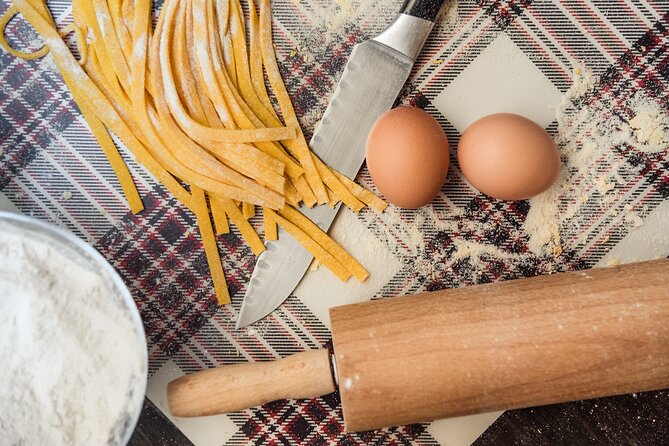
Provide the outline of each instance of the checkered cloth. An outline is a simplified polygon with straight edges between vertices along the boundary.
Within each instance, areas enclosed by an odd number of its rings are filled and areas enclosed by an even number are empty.
[[[164,409],[164,382],[179,375],[223,364],[270,360],[325,346],[331,337],[327,324],[304,299],[293,296],[252,330],[234,330],[234,321],[256,259],[236,231],[218,238],[233,304],[218,307],[194,216],[174,199],[122,148],[147,209],[135,216],[129,212],[114,175],[49,57],[36,61],[23,61],[0,51],[0,188],[24,213],[66,227],[95,246],[121,274],[139,306],[148,339],[150,368],[149,398]],[[459,132],[440,98],[501,36],[526,57],[535,75],[560,94],[570,87],[573,61],[583,61],[601,80],[587,100],[595,104],[603,98],[619,97],[622,104],[639,89],[669,111],[669,4],[663,0],[566,0],[520,1],[460,0],[456,19],[450,16],[436,26],[398,102],[423,107],[441,122],[455,150]],[[563,255],[530,255],[523,224],[529,209],[528,202],[501,202],[478,193],[465,183],[453,156],[449,180],[433,204],[434,215],[447,215],[456,207],[462,212],[449,217],[455,226],[445,229],[436,219],[417,222],[416,212],[394,210],[394,222],[367,209],[353,218],[396,264],[389,277],[366,297],[379,298],[594,266],[633,230],[624,226],[613,228],[598,213],[582,208],[582,232],[593,244],[577,244],[566,234]],[[392,18],[402,2],[277,0],[273,3],[277,54],[289,92],[308,137],[325,107],[353,45],[378,33]],[[306,401],[282,401],[190,424],[176,424],[197,444],[437,444],[445,440],[426,423],[355,434],[344,433],[339,397],[337,393]],[[634,207],[644,218],[668,203],[669,189],[669,153],[644,154],[616,146],[611,153],[636,173],[634,184],[610,208],[624,204]],[[523,255],[506,259],[488,258],[482,268],[465,259],[451,261],[458,241],[471,240]],[[19,48],[38,48],[41,42],[26,23],[18,19],[8,26],[9,39]],[[63,25],[72,19],[69,1],[49,1],[56,22]],[[398,228],[404,223],[418,227],[423,242],[418,250]],[[364,166],[356,181],[369,188],[374,187]],[[549,131],[555,132],[556,124],[548,122]],[[1,11],[10,5],[2,0]],[[251,222],[261,228],[256,217]]]

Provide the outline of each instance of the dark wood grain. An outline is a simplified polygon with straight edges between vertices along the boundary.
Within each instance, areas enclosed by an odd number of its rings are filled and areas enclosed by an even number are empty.
[[[560,404],[506,412],[485,432],[474,442],[472,446],[496,446],[505,445],[536,446],[623,445],[656,446],[669,445],[669,390],[655,392],[649,392]],[[147,398],[137,427],[129,442],[129,446],[192,446],[190,442]]]
[[[136,428],[128,443],[129,446],[192,446],[193,444],[148,398],[145,398],[143,408]]]
[[[587,445],[641,445],[656,446],[669,445],[669,390],[654,392],[647,392],[525,409],[506,412],[474,442],[474,446],[523,445],[539,446],[544,445],[568,445],[572,446]]]

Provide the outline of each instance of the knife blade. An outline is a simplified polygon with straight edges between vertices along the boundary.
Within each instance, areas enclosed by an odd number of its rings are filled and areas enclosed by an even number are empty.
[[[375,38],[356,45],[353,49],[329,104],[314,132],[310,145],[312,149],[326,164],[352,179],[356,176],[365,158],[366,139],[373,124],[382,114],[390,109],[410,74],[414,63],[434,25],[444,4],[445,0],[407,0],[391,25]],[[290,295],[306,272],[313,257],[293,238],[280,229],[278,240],[266,242],[266,251],[259,256],[246,291],[236,323],[238,329],[257,321],[272,312]],[[327,232],[341,206],[331,207],[319,206],[310,209],[301,206],[300,211]]]

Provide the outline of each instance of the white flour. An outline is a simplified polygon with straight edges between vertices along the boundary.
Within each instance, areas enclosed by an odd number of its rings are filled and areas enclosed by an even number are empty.
[[[102,445],[120,443],[130,411],[142,404],[143,354],[137,343],[137,334],[125,309],[115,302],[101,276],[77,264],[63,248],[55,248],[43,242],[7,231],[0,223],[0,347],[2,362],[0,366],[0,443],[12,445]]]
[[[370,29],[370,38],[391,22],[401,3],[393,2],[378,2],[366,0],[328,0],[321,2],[306,2],[302,0],[289,0],[296,5],[301,5],[305,19],[309,25],[294,36],[297,44],[293,56],[299,53],[304,60],[310,63],[320,59],[329,46],[334,42],[343,41],[346,36],[360,33],[359,23],[362,18],[366,20],[370,17],[378,17],[375,21],[381,26],[377,29]],[[359,40],[365,40],[363,36],[359,36]]]
[[[565,162],[559,179],[548,191],[530,200],[530,209],[524,226],[529,238],[529,249],[536,254],[561,253],[564,248],[574,249],[588,241],[579,237],[587,233],[581,229],[592,224],[582,220],[595,212],[616,217],[615,225],[637,228],[643,225],[643,220],[631,206],[625,202],[629,199],[625,188],[628,182],[638,177],[640,168],[633,168],[614,152],[614,147],[627,147],[629,151],[654,155],[669,150],[669,114],[659,106],[658,101],[648,96],[640,89],[622,102],[620,97],[603,96],[593,103],[586,102],[587,94],[593,91],[599,79],[582,64],[574,69],[573,84],[564,96],[556,116],[558,127],[557,143]]]

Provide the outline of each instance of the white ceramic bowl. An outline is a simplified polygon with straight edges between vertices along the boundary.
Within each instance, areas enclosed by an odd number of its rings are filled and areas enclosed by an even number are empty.
[[[14,213],[0,211],[0,231],[28,237],[33,240],[45,243],[56,248],[86,270],[93,272],[101,276],[111,291],[110,298],[115,299],[121,307],[128,310],[123,312],[128,316],[135,332],[133,336],[137,342],[136,346],[141,352],[141,363],[136,364],[136,370],[141,379],[136,379],[132,389],[117,389],[124,394],[133,394],[137,396],[129,401],[124,413],[118,415],[118,421],[115,425],[123,433],[120,437],[120,444],[125,445],[129,440],[137,423],[141,411],[146,390],[148,371],[148,359],[146,339],[140,315],[129,291],[118,274],[102,255],[91,246],[71,233],[56,226],[29,217]]]

